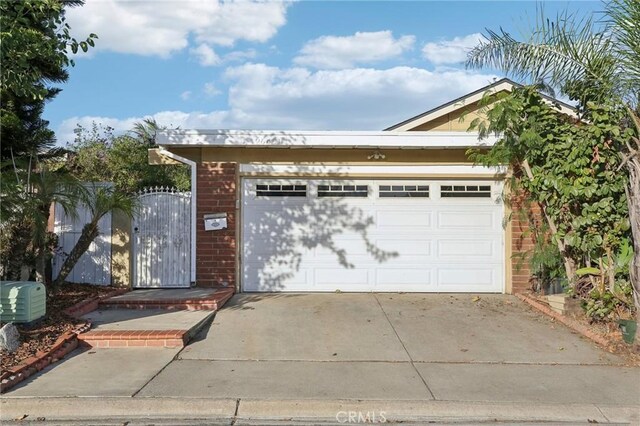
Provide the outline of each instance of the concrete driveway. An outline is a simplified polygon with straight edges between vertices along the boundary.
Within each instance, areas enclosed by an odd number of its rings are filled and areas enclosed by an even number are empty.
[[[638,369],[622,367],[622,360],[599,349],[590,342],[525,307],[514,297],[498,295],[473,296],[469,295],[375,294],[345,294],[300,294],[236,295],[217,316],[208,332],[182,351],[175,360],[139,392],[139,396],[201,396],[270,399],[362,399],[488,401],[511,401],[557,403],[637,403],[640,395]]]
[[[466,421],[471,424],[484,421],[527,422],[640,422],[640,369],[623,365],[624,361],[529,308],[513,296],[499,295],[367,294],[291,294],[237,295],[217,314],[212,325],[181,351],[148,348],[95,349],[81,353],[45,371],[1,398],[2,418],[19,417],[22,413],[49,418],[78,420],[81,413],[91,419],[122,421],[134,419],[200,419],[207,424],[261,424],[305,419],[312,422],[345,423],[343,413],[385,414],[387,420],[426,422]]]

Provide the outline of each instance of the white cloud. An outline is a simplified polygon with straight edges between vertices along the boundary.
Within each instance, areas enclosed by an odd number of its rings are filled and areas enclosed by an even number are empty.
[[[381,31],[377,32],[357,32],[352,36],[323,36],[306,43],[300,51],[300,55],[293,59],[297,65],[310,66],[315,68],[332,69],[350,68],[358,64],[367,64],[382,61],[399,56],[404,52],[413,48],[415,41],[415,36],[403,36],[395,39],[391,31]]]
[[[191,98],[192,92],[190,91],[185,91],[180,94],[180,98],[184,101],[189,100]]]
[[[219,57],[211,47],[205,44],[201,44],[196,48],[190,49],[190,55],[195,56],[201,66],[214,66],[220,64],[221,61]]]
[[[302,68],[292,68],[282,69],[261,64],[248,64],[230,68],[226,72],[226,78],[230,84],[228,96],[229,104],[227,109],[208,112],[163,111],[152,115],[159,123],[187,128],[234,128],[238,129],[379,130],[406,119],[491,83],[495,75],[459,70],[445,70],[429,71],[424,69],[408,67],[397,67],[385,70],[371,69],[327,70],[313,71]],[[102,122],[122,131],[130,129],[133,123],[143,117],[119,119],[98,117],[74,117],[64,121],[57,132],[60,142],[73,139],[73,129],[77,123],[87,125],[94,121]]]
[[[84,116],[80,117],[76,116],[63,121],[56,131],[57,145],[64,146],[75,141],[75,136],[74,130],[79,126],[81,126],[86,129],[91,129],[94,122],[105,127],[109,127],[113,128],[115,133],[122,133],[130,130],[138,119],[135,117],[123,119],[119,119],[111,117],[91,116]]]
[[[437,65],[442,64],[450,64],[459,63],[465,61],[467,53],[481,41],[483,37],[479,32],[462,37],[456,37],[450,40],[444,40],[437,42],[426,43],[422,50],[424,58]]]
[[[218,128],[224,126],[224,123],[229,120],[230,113],[225,111],[215,111],[207,113],[199,112],[163,111],[151,115],[136,117],[132,117],[121,119],[111,117],[93,116],[72,117],[63,121],[56,131],[57,140],[58,145],[62,146],[74,141],[75,136],[74,129],[79,125],[85,128],[91,128],[93,123],[97,123],[114,128],[114,134],[123,134],[131,130],[134,124],[146,118],[151,118],[156,120],[158,124],[172,128]]]
[[[249,64],[227,69],[226,76],[232,83],[229,90],[229,106],[232,111],[241,111],[248,120],[243,125],[255,128],[346,129],[381,129],[391,125],[491,83],[495,75],[459,70],[429,71],[424,69],[408,67],[397,67],[384,70],[364,68],[341,70],[322,70],[313,72],[303,68],[280,69],[262,64]]]
[[[207,42],[224,46],[232,46],[236,40],[244,40],[258,42],[265,42],[275,35],[278,29],[286,23],[286,12],[289,2],[279,1],[251,1],[242,0],[234,1],[219,2],[217,10],[212,14],[212,19],[205,28],[198,29],[196,33],[198,41]]]
[[[206,95],[210,97],[216,96],[217,95],[221,93],[221,91],[212,83],[205,83],[203,90],[205,94]]]
[[[252,49],[235,51],[230,52],[220,57],[215,52],[208,44],[201,44],[196,48],[190,49],[189,53],[203,66],[218,66],[225,63],[240,62],[254,58],[257,54],[256,50]]]
[[[254,42],[264,42],[270,39],[286,21],[286,12],[289,2],[269,1],[174,0],[167,1],[128,0],[88,0],[84,6],[67,10],[67,20],[75,36],[82,37],[94,32],[100,37],[96,42],[96,50],[108,50],[116,52],[165,57],[188,46],[190,37],[194,38],[197,44],[232,46],[238,39]]]
[[[248,49],[243,51],[237,51],[231,52],[225,55],[224,55],[223,61],[228,62],[243,61],[248,59],[252,59],[256,57],[257,53],[255,49]]]

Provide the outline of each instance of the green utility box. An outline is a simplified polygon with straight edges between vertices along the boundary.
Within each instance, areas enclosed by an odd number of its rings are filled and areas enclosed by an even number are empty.
[[[46,291],[45,287],[42,283],[30,281],[0,281],[0,321],[4,322],[23,323],[28,323],[36,320],[44,316],[46,312]]]

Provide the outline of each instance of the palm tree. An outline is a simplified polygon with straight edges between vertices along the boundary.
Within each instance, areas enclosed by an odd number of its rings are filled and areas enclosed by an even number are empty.
[[[79,181],[63,169],[53,170],[48,164],[42,163],[37,155],[31,154],[23,165],[19,160],[4,167],[2,172],[0,220],[2,231],[10,241],[12,251],[5,261],[5,274],[12,279],[20,279],[21,269],[31,263],[26,260],[30,256],[35,263],[36,280],[44,282],[46,263],[51,253],[50,234],[47,230],[51,205],[57,203],[69,216],[74,217],[77,204],[85,195],[85,190]]]
[[[604,19],[596,20],[592,17],[582,18],[563,12],[554,20],[547,19],[541,11],[537,26],[526,40],[520,41],[504,31],[487,31],[486,39],[469,52],[466,66],[472,68],[494,68],[520,79],[532,82],[544,81],[557,88],[584,107],[590,102],[601,103],[614,98],[627,112],[626,127],[633,129],[635,135],[622,154],[622,167],[626,167],[629,174],[627,197],[634,247],[634,258],[630,270],[636,308],[640,311],[640,122],[638,114],[640,90],[640,0],[612,0],[605,4]]]
[[[137,199],[134,195],[128,194],[115,190],[111,187],[99,187],[95,186],[88,191],[88,196],[84,198],[83,203],[90,212],[90,221],[84,225],[80,237],[71,251],[65,260],[57,277],[52,284],[55,286],[61,284],[71,272],[78,261],[99,234],[100,230],[98,226],[100,219],[110,212],[120,212],[131,218],[135,211],[137,204]]]
[[[160,126],[154,118],[146,118],[141,121],[134,123],[133,128],[130,132],[134,137],[142,141],[146,144],[150,146],[155,146],[155,138],[158,131],[164,130],[167,128]]]

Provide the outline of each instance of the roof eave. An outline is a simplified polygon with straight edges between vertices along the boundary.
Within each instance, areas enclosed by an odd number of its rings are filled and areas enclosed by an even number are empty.
[[[495,136],[479,141],[477,133],[463,132],[413,132],[407,133],[385,132],[362,132],[342,131],[320,132],[256,131],[210,130],[174,130],[170,131],[159,132],[156,139],[157,144],[162,147],[202,147],[235,148],[303,149],[307,148],[330,149],[465,149],[475,147],[493,145],[496,140]]]
[[[493,89],[498,92],[504,90],[509,90],[524,86],[507,78],[501,79],[470,93],[464,95],[451,101],[441,105],[384,129],[384,131],[407,131],[436,119],[460,108],[452,108],[458,104],[462,107],[465,101],[471,103],[479,101],[486,92]],[[578,118],[577,110],[572,106],[548,95],[540,93],[543,98],[550,104],[558,104],[562,113],[573,117]]]

